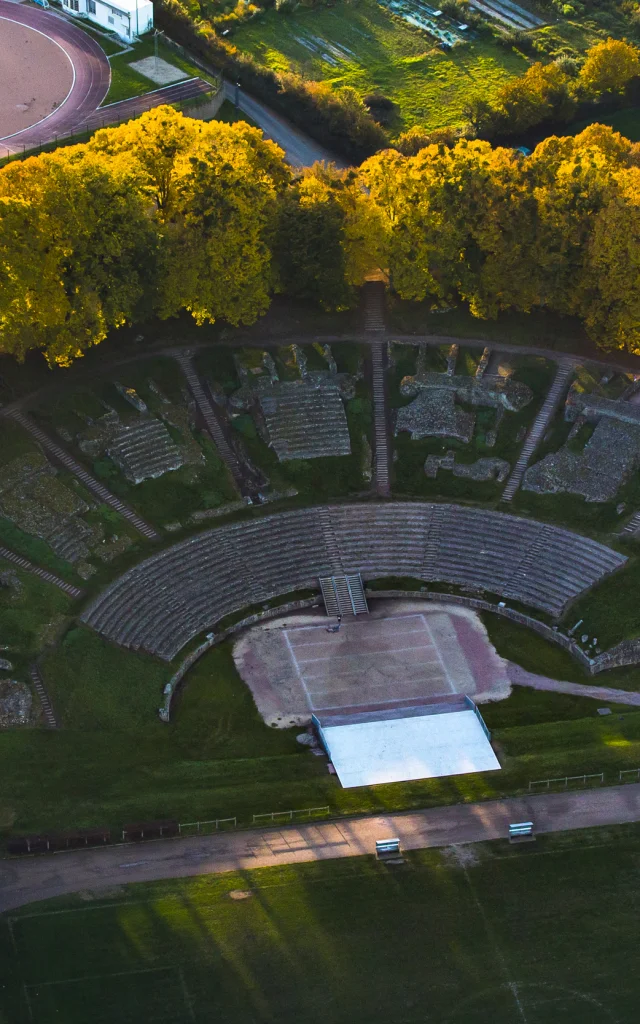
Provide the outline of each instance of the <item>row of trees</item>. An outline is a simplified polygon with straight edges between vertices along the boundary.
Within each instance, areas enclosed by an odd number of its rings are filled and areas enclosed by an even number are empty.
[[[100,130],[89,143],[11,164],[0,171],[0,350],[20,358],[36,347],[52,362],[65,366],[120,325],[189,311],[197,322],[251,323],[267,310],[272,293],[279,291],[330,308],[346,308],[366,274],[378,266],[388,270],[392,286],[402,298],[446,306],[463,300],[478,317],[494,317],[502,310],[548,310],[580,316],[600,346],[640,352],[640,147],[597,124],[574,138],[549,138],[529,157],[476,140],[430,146],[410,158],[390,149],[371,158],[355,172],[317,166],[296,177],[284,163],[280,149],[246,124],[201,123],[164,106],[118,128]]]
[[[465,112],[471,127],[479,135],[486,138],[526,132],[531,128],[547,121],[558,123],[571,121],[576,115],[580,104],[595,104],[604,96],[620,97],[634,80],[640,76],[640,49],[622,40],[609,39],[590,47],[582,64],[571,58],[562,58],[548,64],[534,63],[523,76],[512,79],[505,83],[491,102],[482,96],[471,97]]]

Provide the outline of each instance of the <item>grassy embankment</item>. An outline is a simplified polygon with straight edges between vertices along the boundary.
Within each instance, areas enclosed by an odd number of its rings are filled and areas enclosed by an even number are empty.
[[[233,43],[264,65],[278,72],[295,71],[309,79],[328,82],[333,88],[352,86],[361,96],[379,90],[397,105],[396,116],[391,126],[392,134],[416,124],[432,129],[447,125],[464,123],[463,107],[470,94],[477,92],[490,99],[506,80],[527,70],[528,62],[522,55],[500,48],[493,39],[478,39],[447,53],[437,47],[434,39],[421,30],[412,27],[372,0],[357,0],[335,7],[300,8],[290,15],[271,10],[234,30]]]
[[[96,824],[116,828],[126,821],[173,817],[184,822],[232,816],[247,824],[254,813],[327,805],[337,814],[418,807],[485,799],[527,790],[529,780],[604,771],[608,782],[616,782],[618,769],[640,767],[640,713],[627,706],[610,705],[616,713],[602,719],[595,712],[601,701],[516,688],[508,700],[483,706],[483,714],[498,743],[502,772],[345,791],[327,772],[323,761],[310,755],[294,741],[296,732],[269,729],[259,717],[249,691],[236,673],[229,642],[209,652],[190,671],[168,726],[155,717],[163,686],[175,668],[145,655],[117,649],[81,626],[70,631],[59,646],[45,654],[41,668],[62,728],[56,731],[21,729],[0,734],[0,775],[4,781],[0,801],[0,827],[13,834]],[[576,667],[563,653],[525,630],[500,622],[489,629],[501,653],[521,662],[527,668],[576,678]],[[640,673],[620,672],[598,678],[598,683],[640,688]]]

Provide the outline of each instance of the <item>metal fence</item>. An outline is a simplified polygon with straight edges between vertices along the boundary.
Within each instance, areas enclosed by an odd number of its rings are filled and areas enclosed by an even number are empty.
[[[297,810],[290,810],[278,812],[272,812],[253,815],[253,824],[265,823],[268,821],[274,822],[282,820],[289,821],[298,820],[298,816],[309,819],[313,816],[328,816],[330,809],[328,805],[323,807],[316,807]]]
[[[213,819],[206,821],[199,821],[188,823],[182,823],[178,825],[179,834],[187,836],[189,835],[208,834],[218,831],[222,828],[237,828],[237,817],[231,817],[222,819]]]
[[[604,783],[604,772],[599,773],[588,774],[555,778],[543,780],[529,781],[529,791],[533,791],[535,787],[545,787],[548,789],[553,785],[560,785],[564,788],[567,788],[569,783],[579,781],[586,785],[587,781],[597,779],[600,783]]]
[[[635,768],[637,769],[621,770],[619,773],[619,781],[626,781],[622,777],[629,776],[635,776],[636,780],[640,781],[640,768]],[[633,780],[628,780],[629,781]]]

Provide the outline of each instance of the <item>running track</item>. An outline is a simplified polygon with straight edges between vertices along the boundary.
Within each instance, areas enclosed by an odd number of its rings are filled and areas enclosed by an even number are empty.
[[[125,883],[253,869],[281,864],[367,855],[374,853],[376,839],[398,837],[404,850],[445,846],[506,838],[509,822],[533,820],[536,832],[545,833],[640,821],[640,785],[635,783],[587,791],[551,793],[472,804],[460,804],[413,812],[318,822],[284,828],[252,829],[190,838],[162,840],[149,843],[29,857],[22,860],[0,860],[0,913],[35,901],[87,889],[98,890]]]
[[[50,142],[73,133],[74,129],[100,106],[108,92],[111,73],[109,63],[104,52],[92,38],[60,16],[41,10],[26,8],[6,0],[0,0],[0,18],[19,23],[39,31],[56,42],[65,50],[75,68],[75,79],[68,97],[58,109],[42,121],[8,138],[0,140],[0,155],[4,155],[4,148],[12,154]]]

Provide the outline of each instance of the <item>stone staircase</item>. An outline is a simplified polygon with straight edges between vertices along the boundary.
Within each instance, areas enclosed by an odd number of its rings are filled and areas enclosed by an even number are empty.
[[[385,284],[381,281],[366,281],[363,286],[364,318],[364,328],[366,332],[381,331],[385,331]]]
[[[520,486],[529,462],[536,448],[544,434],[551,420],[562,397],[574,365],[572,361],[562,360],[558,365],[557,371],[553,382],[545,400],[524,442],[522,449],[505,487],[501,501],[510,503]]]
[[[621,535],[633,535],[640,531],[640,512],[637,512],[625,525],[621,531],[620,530]]]
[[[333,569],[342,570],[342,559],[340,549],[329,509],[325,506],[318,507],[318,517],[328,558]]]
[[[65,450],[55,442],[42,430],[37,426],[29,416],[19,410],[14,409],[3,414],[14,420],[35,438],[46,452],[53,456],[58,462],[72,473],[94,494],[104,503],[115,509],[120,515],[131,523],[142,535],[151,540],[159,538],[157,532],[93,477]]]
[[[320,586],[328,616],[338,617],[336,616],[367,614],[369,611],[361,576],[357,573],[338,576],[324,577],[319,579]]]
[[[16,565],[25,571],[33,574],[56,586],[70,596],[77,599],[83,596],[83,591],[76,587],[70,584],[53,574],[35,565],[16,553],[4,547],[0,547],[0,557]]]
[[[198,409],[205,423],[212,440],[216,447],[220,456],[232,474],[237,483],[241,483],[242,475],[240,463],[228,442],[220,425],[215,412],[196,371],[191,354],[187,351],[177,351],[173,353],[174,360],[179,364]]]
[[[385,349],[383,343],[375,343],[371,346],[372,364],[372,388],[374,411],[375,467],[375,484],[377,494],[381,496],[390,496],[390,476],[389,465],[390,457],[388,437],[385,393],[384,364]]]
[[[58,723],[49,697],[44,685],[38,666],[34,663],[29,670],[30,677],[33,685],[38,695],[43,711],[46,723],[49,728],[58,728]]]

